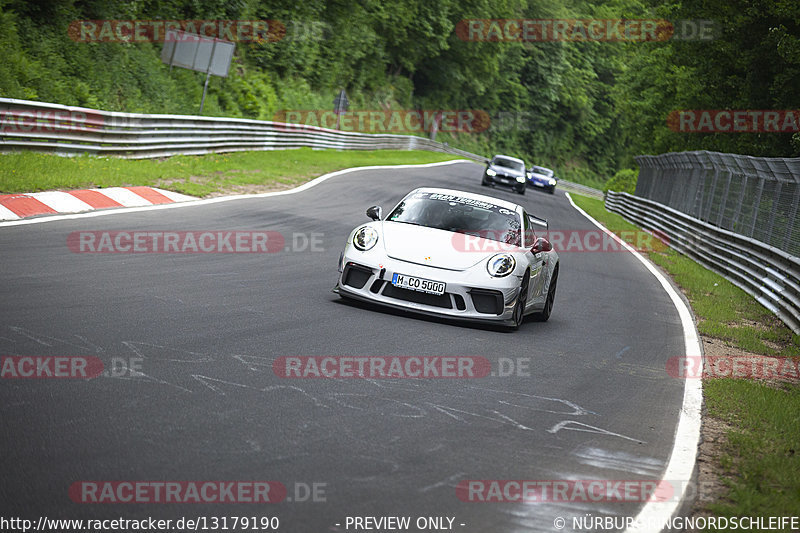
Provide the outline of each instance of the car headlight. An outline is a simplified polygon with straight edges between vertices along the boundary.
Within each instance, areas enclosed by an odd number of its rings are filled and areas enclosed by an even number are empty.
[[[366,251],[374,247],[378,240],[378,233],[372,228],[368,226],[365,226],[356,231],[353,238],[353,245],[359,250]]]
[[[505,277],[515,270],[516,262],[512,255],[503,253],[505,254],[496,254],[489,259],[487,263],[487,269],[490,275],[494,277]]]
[[[525,183],[525,179],[527,179],[523,176],[518,176],[516,179],[517,182],[520,183]]]
[[[554,185],[556,184],[556,180],[552,178],[549,178],[548,182],[550,185]]]
[[[498,173],[492,169],[487,169],[486,172],[487,175],[490,176],[494,176]]]

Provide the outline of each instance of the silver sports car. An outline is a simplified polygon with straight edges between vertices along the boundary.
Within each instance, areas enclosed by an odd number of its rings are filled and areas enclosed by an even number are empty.
[[[373,220],[354,229],[349,236],[339,263],[339,279],[334,291],[343,297],[363,300],[415,312],[461,319],[499,323],[518,329],[526,314],[534,314],[538,320],[547,320],[552,313],[559,269],[558,256],[546,238],[536,236],[535,227],[548,228],[545,220],[529,214],[519,205],[492,197],[449,189],[419,188],[411,192],[383,218],[380,206],[369,207],[366,214]]]

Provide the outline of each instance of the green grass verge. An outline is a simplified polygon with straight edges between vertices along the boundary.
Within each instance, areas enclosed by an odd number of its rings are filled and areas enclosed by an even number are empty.
[[[709,416],[725,421],[734,428],[727,433],[723,456],[719,458],[724,469],[731,477],[724,481],[730,489],[724,500],[710,505],[709,510],[717,516],[796,516],[800,513],[800,412],[800,387],[785,385],[776,388],[743,380],[720,379],[704,382],[704,396]]]
[[[325,173],[355,166],[399,164],[420,164],[459,159],[458,156],[425,151],[397,151],[393,150],[357,151],[315,150],[304,148],[295,150],[241,152],[195,156],[177,156],[161,159],[131,160],[90,156],[63,157],[47,154],[24,152],[0,155],[0,193],[15,193],[70,189],[139,185],[154,186],[198,197],[227,192],[247,192],[259,187],[280,189],[298,185]]]
[[[746,380],[724,379],[704,380],[704,395],[708,415],[726,422],[731,427],[718,460],[727,477],[728,493],[717,502],[708,506],[708,510],[718,516],[800,516],[800,386],[787,384],[769,384]],[[754,353],[777,356],[800,356],[800,338],[746,293],[722,277],[671,249],[648,253],[649,258],[669,273],[687,296],[698,319],[698,329],[702,335],[719,339],[731,346]],[[572,194],[575,204],[613,231],[626,231],[639,229],[617,214],[606,211],[602,200]]]

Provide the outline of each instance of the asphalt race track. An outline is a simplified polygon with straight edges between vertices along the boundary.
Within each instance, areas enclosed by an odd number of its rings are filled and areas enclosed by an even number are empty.
[[[433,319],[343,301],[333,293],[337,261],[349,230],[367,220],[364,209],[376,203],[387,210],[416,186],[441,186],[488,194],[518,202],[550,221],[551,229],[595,229],[558,190],[554,196],[529,189],[525,196],[480,186],[481,166],[462,163],[428,168],[359,171],[337,176],[300,193],[1,228],[0,355],[25,356],[96,355],[109,369],[120,361],[140,366],[140,374],[122,371],[93,379],[0,379],[2,440],[0,495],[5,515],[32,518],[172,518],[206,516],[279,516],[281,532],[344,531],[347,516],[455,517],[453,529],[465,532],[554,531],[553,518],[592,515],[635,516],[642,502],[463,502],[455,490],[461,480],[658,480],[669,459],[683,396],[683,382],[666,374],[667,359],[684,354],[683,333],[677,311],[653,276],[628,252],[563,252],[555,309],[549,323],[525,322],[518,333]],[[319,234],[319,248],[263,254],[91,254],[70,252],[66,239],[71,232],[88,230],[268,230],[282,233],[289,244],[295,234]],[[528,367],[510,375],[470,379],[284,379],[273,374],[272,363],[279,356],[466,355],[487,357],[497,374],[501,358],[527,361]],[[272,504],[78,504],[69,499],[69,486],[81,480],[131,481],[274,480],[288,487],[288,500]],[[303,501],[304,487],[314,484],[325,493]]]

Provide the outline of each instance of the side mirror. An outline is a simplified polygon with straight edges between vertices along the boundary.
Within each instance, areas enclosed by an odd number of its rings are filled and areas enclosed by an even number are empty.
[[[368,208],[366,212],[367,216],[373,220],[380,220],[382,215],[382,210],[380,206],[372,206]]]
[[[542,237],[538,237],[535,241],[531,249],[531,251],[535,254],[543,252],[547,252],[552,250],[552,245],[546,238]]]

